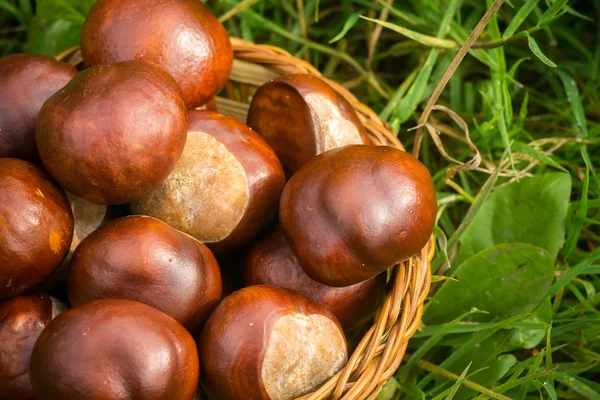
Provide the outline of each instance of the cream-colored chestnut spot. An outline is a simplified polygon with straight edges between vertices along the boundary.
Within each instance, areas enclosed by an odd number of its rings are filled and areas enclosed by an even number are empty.
[[[243,166],[224,144],[209,134],[192,130],[188,135],[184,150],[174,169],[165,182],[146,197],[132,204],[132,210],[136,213],[152,216],[162,220],[175,228],[188,234],[205,243],[217,242],[226,238],[236,227],[245,213],[249,198],[249,185]]]
[[[320,93],[316,92],[305,95],[305,100],[310,108],[311,114],[315,128],[316,136],[316,148],[317,154],[336,148],[352,144],[363,144],[363,139],[355,125],[344,116],[340,111],[338,105],[333,102],[330,98]]]
[[[282,400],[293,399],[313,391],[343,367],[347,360],[347,352],[346,343],[340,329],[332,320],[324,316],[315,314],[309,316],[301,314],[284,315],[272,326],[262,366],[261,375],[266,392],[272,400]]]

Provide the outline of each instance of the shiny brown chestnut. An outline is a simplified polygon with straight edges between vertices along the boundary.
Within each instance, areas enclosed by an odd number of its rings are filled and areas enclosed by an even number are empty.
[[[260,400],[283,400],[294,399],[314,390],[343,367],[347,360],[347,343],[339,323],[331,313],[298,294],[276,287],[258,285],[242,289],[225,298],[207,321],[199,341],[203,383],[221,400],[249,399]]]
[[[386,146],[351,145],[321,154],[305,165],[287,183],[280,202],[280,223],[287,242],[306,273],[316,281],[331,286],[348,286],[367,280],[419,252],[429,240],[435,223],[437,204],[433,181],[426,167],[406,152]]]
[[[184,100],[191,109],[201,106],[222,89],[230,74],[233,61],[233,53],[228,34],[222,25],[203,3],[197,0],[98,0],[91,9],[83,27],[81,42],[83,59],[87,65],[109,64],[122,61],[142,58],[159,64],[175,78],[183,91]]]
[[[157,219],[144,216],[128,216],[108,222],[84,239],[75,252],[71,261],[68,279],[68,291],[70,302],[74,306],[101,299],[114,298],[134,300],[147,304],[169,315],[190,330],[196,329],[203,323],[217,305],[221,295],[221,278],[217,262],[208,248],[190,236],[177,231],[167,224]]]
[[[44,102],[52,95],[67,84],[77,73],[76,68],[70,65],[47,56],[28,54],[15,54],[0,59],[0,158],[10,157],[36,161],[39,157],[36,145],[36,125],[39,112]]]
[[[278,202],[285,183],[282,168],[274,152],[261,138],[246,125],[233,118],[210,111],[190,110],[188,136],[184,151],[174,170],[162,185],[147,196],[131,204],[133,213],[148,215],[161,219],[177,229],[193,236],[218,253],[242,246],[258,234],[276,215]]]
[[[138,60],[93,67],[80,73],[66,86],[48,99],[40,111],[36,136],[40,157],[47,170],[66,190],[89,201],[100,204],[119,204],[128,202],[146,195],[160,184],[172,170],[183,149],[186,139],[187,119],[186,108],[181,96],[181,92],[175,80],[159,66],[147,61]]]
[[[14,297],[0,301],[0,400],[35,400],[29,377],[29,366],[32,349],[39,336],[52,319],[65,310],[66,306],[54,298],[42,293],[32,293]]]
[[[386,280],[385,274],[381,274],[364,282],[345,287],[330,287],[317,282],[308,276],[302,269],[298,261],[287,244],[279,225],[249,249],[243,262],[244,274],[244,281],[246,285],[257,285],[264,284],[279,287],[297,292],[304,296],[309,300],[329,310],[338,320],[344,329],[358,328],[372,317],[385,292]]]
[[[283,76],[265,84],[259,88],[253,97],[248,116],[248,125],[260,134],[278,155],[288,178],[303,165],[317,155],[331,149],[351,144],[369,144],[368,137],[355,111],[348,101],[324,81],[314,76],[303,74],[296,74]]]
[[[0,298],[18,295],[30,289],[55,271],[60,265],[68,251],[73,236],[73,217],[65,193],[51,181],[49,176],[40,168],[26,161],[9,158],[0,158]]]
[[[147,305],[133,301],[109,299],[96,301],[66,311],[53,320],[42,333],[32,351],[30,370],[31,383],[38,400],[118,399],[123,400],[189,400],[193,398],[198,381],[199,365],[196,345],[190,334],[171,317]]]

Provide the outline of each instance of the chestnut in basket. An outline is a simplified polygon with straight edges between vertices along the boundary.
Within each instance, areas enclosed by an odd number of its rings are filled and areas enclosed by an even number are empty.
[[[192,235],[217,253],[241,246],[250,240],[275,217],[280,196],[285,183],[282,168],[274,152],[261,138],[246,125],[233,118],[210,111],[190,110],[189,115],[188,139],[183,153],[174,170],[163,184],[147,196],[133,203],[131,207],[134,213],[148,215],[161,219],[177,229]]]
[[[29,377],[29,366],[32,348],[41,333],[51,320],[66,309],[65,305],[45,294],[39,293],[34,293],[14,297],[0,301],[0,341],[1,345],[0,358],[0,400],[35,400]]]
[[[406,152],[387,146],[350,145],[321,154],[302,167],[287,183],[280,202],[280,223],[287,242],[306,273],[318,282],[331,286],[348,286],[367,280],[419,252],[426,244],[432,233],[436,216],[436,194],[432,179],[426,167]]]
[[[145,195],[155,188],[167,177],[181,153],[186,139],[187,118],[185,105],[181,97],[181,92],[175,80],[165,71],[157,65],[147,61],[136,60],[110,65],[96,66],[83,71],[45,103],[40,112],[37,131],[37,144],[41,160],[50,173],[66,190],[89,201],[100,204],[117,204],[129,202]]]
[[[263,284],[275,286],[298,292],[314,303],[320,305],[334,314],[345,330],[360,326],[372,317],[380,300],[385,292],[386,279],[385,274],[381,274],[364,282],[345,287],[332,287],[321,284],[310,278],[302,269],[286,242],[280,227],[276,227],[249,250],[244,260],[244,280],[247,285],[256,285]]]
[[[75,67],[47,56],[28,54],[15,54],[0,59],[0,158],[9,157],[36,161],[39,157],[36,145],[36,125],[39,112],[44,102],[52,95],[68,83],[77,73]]]
[[[316,389],[344,366],[347,360],[347,343],[343,332],[338,322],[330,312],[299,295],[281,288],[259,285],[242,289],[225,298],[207,321],[199,341],[201,364],[203,369],[202,382],[220,399],[235,400],[239,399],[268,400],[295,399]]]
[[[40,168],[26,161],[9,158],[0,158],[0,298],[18,295],[32,288],[49,275],[60,265],[68,251],[73,236],[73,217],[65,193],[52,182],[47,174]]]
[[[308,161],[317,155],[328,150],[350,144],[369,144],[368,137],[352,106],[336,91],[321,79],[310,75],[296,74],[283,76],[265,84],[259,88],[253,97],[248,116],[248,125],[259,133],[275,151],[281,161],[288,178]]]
[[[112,299],[92,302],[66,311],[53,320],[43,332],[33,348],[30,367],[31,384],[38,399],[51,400],[109,399],[130,400],[192,400],[198,382],[199,370],[197,348],[191,335],[171,317],[147,305],[133,301]]]
[[[184,100],[191,109],[201,106],[220,91],[229,77],[233,61],[233,53],[228,34],[222,25],[203,3],[197,0],[99,0],[92,7],[84,25],[81,38],[81,44],[83,59],[87,65],[109,64],[121,61],[142,58],[159,64],[175,78],[183,91]]]
[[[208,248],[197,240],[172,228],[167,224],[157,219],[144,216],[128,216],[108,222],[88,236],[76,250],[71,261],[68,279],[68,291],[71,304],[76,306],[95,300],[109,298],[117,298],[134,300],[150,305],[166,313],[191,330],[198,328],[206,319],[219,302],[221,294],[221,278],[217,262]]]

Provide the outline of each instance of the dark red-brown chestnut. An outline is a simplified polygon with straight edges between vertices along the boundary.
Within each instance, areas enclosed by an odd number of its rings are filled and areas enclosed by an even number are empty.
[[[186,109],[178,85],[170,75],[156,64],[147,61],[138,60],[92,67],[80,73],[66,86],[48,99],[40,111],[37,130],[37,144],[41,160],[48,171],[66,190],[89,201],[100,204],[119,204],[129,202],[147,194],[159,185],[168,175],[173,168],[183,149],[186,140],[187,118]]]
[[[173,76],[181,87],[185,101],[190,108],[201,106],[220,91],[229,77],[233,61],[233,53],[228,34],[222,25],[203,3],[197,0],[98,0],[91,9],[83,27],[81,42],[83,59],[87,65],[108,64],[122,61],[142,58],[159,64]]]
[[[432,179],[426,167],[406,152],[387,146],[351,145],[337,149],[331,150],[316,157],[299,170],[287,183],[280,202],[280,223],[287,242],[306,273],[316,281],[331,286],[347,286],[367,280],[419,252],[425,245],[431,236],[436,216],[436,195]]]
[[[110,299],[96,301],[64,312],[51,322],[42,333],[32,351],[30,370],[31,383],[38,400],[118,399],[123,400],[191,400],[198,384],[199,366],[196,344],[190,334],[172,318],[154,308],[134,301]]]
[[[30,289],[52,273],[60,265],[68,251],[73,236],[73,216],[66,196],[62,190],[54,184],[42,169],[26,161],[9,158],[0,158],[0,298],[18,295]]]
[[[0,59],[0,158],[10,157],[36,161],[39,157],[36,145],[36,125],[39,112],[44,102],[52,95],[67,84],[77,73],[76,68],[70,65],[47,56],[28,54],[15,54]]]
[[[190,110],[189,115],[188,139],[183,153],[174,170],[164,183],[150,194],[132,204],[132,211],[136,214],[148,215],[161,219],[177,229],[195,237],[218,254],[244,245],[259,233],[276,215],[278,202],[285,183],[282,168],[275,154],[262,138],[244,124],[233,118],[210,111]]]
[[[381,274],[364,282],[345,287],[332,287],[324,285],[315,281],[304,272],[286,242],[281,229],[277,226],[253,246],[247,253],[243,262],[244,274],[244,281],[246,285],[271,285],[298,292],[314,303],[322,306],[334,314],[344,329],[351,329],[360,326],[372,317],[385,292],[386,280],[385,274]]]
[[[29,377],[29,366],[32,349],[39,336],[52,319],[66,309],[65,305],[43,293],[32,293],[5,299],[0,302],[0,400],[35,400]]]
[[[303,74],[296,74],[283,76],[265,84],[259,88],[253,97],[248,116],[248,125],[259,133],[276,152],[288,177],[294,173],[309,160],[321,153],[331,149],[351,144],[368,144],[369,140],[364,129],[353,108],[348,101],[324,81],[314,76]]]
[[[258,285],[242,289],[225,298],[207,321],[199,341],[203,383],[221,400],[285,400],[294,399],[314,390],[343,367],[347,359],[347,346],[344,334],[338,322],[330,312],[295,293],[277,287]]]
[[[108,222],[84,239],[75,252],[71,261],[68,279],[68,291],[71,304],[76,306],[99,299],[116,298],[134,300],[150,305],[172,317],[190,330],[196,329],[203,323],[219,302],[221,294],[221,278],[217,262],[208,248],[190,236],[177,231],[167,224],[155,218],[143,216],[128,216]]]

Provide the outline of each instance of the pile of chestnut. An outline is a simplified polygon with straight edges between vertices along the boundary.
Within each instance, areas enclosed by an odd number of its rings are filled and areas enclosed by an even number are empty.
[[[199,0],[97,0],[84,24],[81,47],[85,68],[80,70],[49,57],[23,54],[0,58],[0,399],[5,400],[190,400],[201,392],[211,399],[293,399],[315,390],[344,366],[348,357],[347,333],[358,332],[373,318],[386,288],[386,270],[419,252],[430,238],[436,217],[435,189],[428,170],[412,156],[395,148],[370,145],[365,130],[351,105],[325,82],[309,75],[289,75],[267,83],[254,92],[246,124],[216,112],[213,98],[224,87],[233,65],[233,52],[226,30]]]

